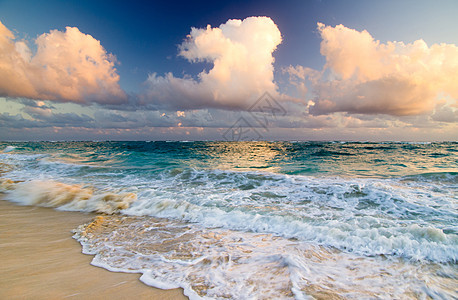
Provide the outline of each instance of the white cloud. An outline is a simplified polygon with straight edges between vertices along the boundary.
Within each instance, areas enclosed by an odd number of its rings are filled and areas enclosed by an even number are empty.
[[[118,84],[119,78],[115,68],[115,58],[106,52],[98,40],[89,35],[81,33],[76,27],[66,27],[65,33],[54,29],[48,33],[40,35],[36,40],[37,50],[35,56],[24,41],[16,41],[14,35],[0,21],[0,96],[13,97],[24,97],[34,99],[47,99],[51,100],[84,103],[96,102],[103,104],[113,104],[125,102],[126,97]]]
[[[250,17],[243,20],[230,20],[216,28],[209,26],[204,29],[193,28],[187,38],[180,46],[180,55],[191,62],[205,61],[213,64],[212,70],[202,71],[196,80],[188,77],[178,78],[170,73],[160,77],[155,73],[149,76],[147,82],[148,89],[142,100],[146,103],[152,103],[158,107],[163,107],[182,110],[200,108],[245,109],[258,97],[267,91],[273,95],[277,95],[277,87],[274,82],[273,67],[274,59],[272,55],[276,48],[282,41],[281,34],[274,22],[269,17]]]
[[[322,72],[312,72],[308,69],[301,67],[290,68],[289,72],[292,77],[300,80],[308,77],[313,87],[312,92],[314,96],[310,110],[311,114],[326,114],[336,112],[344,112],[362,114],[385,114],[399,116],[427,114],[433,113],[439,97],[446,95],[454,99],[455,104],[458,97],[458,47],[453,44],[435,44],[429,47],[423,40],[418,40],[412,43],[392,42],[382,43],[376,40],[365,30],[360,32],[341,25],[333,27],[318,23],[318,29],[322,37],[321,48],[321,54],[326,57],[326,64]]]
[[[192,29],[188,37],[180,46],[180,55],[191,62],[207,62],[211,64],[210,70],[204,70],[195,78],[186,75],[180,79],[170,73],[160,76],[152,73],[146,82],[147,88],[144,94],[131,96],[132,102],[118,105],[127,98],[119,87],[114,60],[92,36],[83,34],[76,28],[67,28],[65,32],[53,31],[36,39],[37,51],[33,54],[26,42],[16,40],[11,32],[0,23],[0,95],[75,103],[61,103],[23,99],[3,99],[16,104],[11,110],[2,105],[4,113],[0,114],[0,128],[1,138],[40,138],[46,134],[50,137],[70,135],[76,139],[85,135],[93,137],[104,136],[124,139],[141,138],[189,138],[187,132],[199,139],[217,139],[242,116],[252,122],[266,139],[369,139],[377,134],[379,139],[402,139],[403,135],[413,139],[432,137],[439,139],[456,139],[456,123],[458,119],[458,61],[457,46],[444,44],[428,46],[421,40],[408,44],[397,42],[380,43],[365,31],[360,32],[341,26],[331,27],[320,24],[318,28],[323,40],[320,51],[326,58],[326,64],[322,71],[298,66],[286,70],[301,99],[293,99],[287,95],[278,93],[273,74],[273,53],[281,41],[281,34],[273,21],[266,17],[252,17],[244,20],[231,20],[215,28]],[[261,127],[246,111],[266,90],[287,110],[286,116],[271,116],[268,129]],[[94,105],[82,107],[77,103],[94,103],[106,104],[93,112]]]

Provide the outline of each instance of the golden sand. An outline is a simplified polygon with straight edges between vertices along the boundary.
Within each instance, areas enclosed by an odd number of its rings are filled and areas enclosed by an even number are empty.
[[[74,212],[62,212],[47,208],[24,206],[18,206],[0,199],[0,299],[120,299],[186,299],[181,289],[167,290],[162,290],[146,286],[138,280],[140,274],[114,273],[91,265],[92,256],[82,254],[80,244],[72,238],[71,230],[84,223],[90,222],[96,215]]]

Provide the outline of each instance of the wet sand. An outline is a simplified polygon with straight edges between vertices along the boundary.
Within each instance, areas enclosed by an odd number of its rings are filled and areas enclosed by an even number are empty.
[[[9,202],[2,200],[0,196],[0,299],[61,299],[65,298],[76,299],[186,299],[181,289],[167,290],[161,290],[147,286],[139,281],[140,274],[115,273],[90,265],[93,256],[81,254],[81,245],[72,238],[71,230],[82,224],[91,221],[95,215],[75,212],[62,212],[51,209],[26,206],[18,206]]]

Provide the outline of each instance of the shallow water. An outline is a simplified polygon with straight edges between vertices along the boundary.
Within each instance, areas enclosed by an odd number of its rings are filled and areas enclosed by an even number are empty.
[[[458,274],[457,266],[458,252],[457,143],[416,143],[220,142],[81,142],[49,143],[0,143],[0,174],[7,199],[16,203],[55,207],[62,210],[89,211],[111,214],[75,229],[76,237],[82,244],[84,252],[96,255],[93,264],[112,270],[143,273],[142,282],[162,288],[183,287],[190,298],[306,298],[310,296],[332,298],[457,298]]]

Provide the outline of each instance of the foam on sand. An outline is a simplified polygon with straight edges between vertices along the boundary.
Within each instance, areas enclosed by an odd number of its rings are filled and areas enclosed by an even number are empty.
[[[181,290],[173,290],[165,291],[152,288],[140,283],[138,274],[113,273],[90,265],[92,257],[81,254],[81,246],[71,238],[71,229],[94,218],[95,214],[86,214],[74,212],[61,212],[46,208],[18,206],[0,199],[0,230],[1,234],[0,253],[2,260],[0,267],[0,299],[62,299],[66,298],[77,299],[185,299]]]
[[[306,299],[310,296],[329,299],[350,298],[356,299],[377,298],[407,299],[433,295],[446,298],[454,295],[454,286],[453,265],[442,265],[416,263],[412,264],[401,259],[374,257],[363,259],[359,256],[342,252],[335,249],[316,246],[293,239],[287,239],[269,234],[262,234],[221,229],[206,229],[194,224],[164,219],[125,216],[117,214],[99,217],[85,225],[79,226],[75,231],[75,237],[83,246],[83,253],[95,255],[92,264],[114,271],[139,272],[143,274],[140,279],[147,284],[164,289],[182,287],[186,295],[193,299],[212,299],[219,298],[242,299]],[[397,285],[402,280],[402,286]]]

